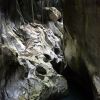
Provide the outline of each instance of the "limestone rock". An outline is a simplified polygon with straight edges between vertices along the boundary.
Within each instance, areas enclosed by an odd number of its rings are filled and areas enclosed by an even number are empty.
[[[57,74],[53,68],[53,64],[50,62],[54,61],[55,65],[59,63],[63,63],[63,61],[64,57],[63,57],[61,48],[60,43],[61,45],[61,39],[56,36],[55,35],[52,31],[51,29],[43,27],[41,24],[32,23],[24,25],[22,25],[18,28],[13,25],[15,24],[11,22],[6,20],[6,21],[1,20],[4,21],[1,23],[5,23],[7,22],[9,24],[2,24],[2,33],[0,37],[1,44],[0,51],[0,56],[2,64],[0,64],[0,100],[45,100],[49,98],[51,96],[55,94],[59,96],[60,95],[67,91],[67,83],[66,81],[61,75]],[[61,66],[56,66],[59,67]]]
[[[61,24],[61,23],[57,21],[56,23],[52,22],[48,22],[48,25],[51,30],[52,30],[55,35],[61,39],[63,39],[63,35],[64,31],[63,28],[63,24]]]

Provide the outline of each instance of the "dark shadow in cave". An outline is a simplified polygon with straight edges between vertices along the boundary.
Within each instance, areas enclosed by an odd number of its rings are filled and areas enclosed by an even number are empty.
[[[68,89],[69,93],[65,96],[64,97],[60,96],[62,97],[51,98],[51,100],[94,100],[94,95],[93,90],[95,90],[94,86],[93,85],[92,80],[89,74],[84,62],[82,61],[84,60],[80,60],[79,64],[81,67],[81,68],[78,73],[71,69],[71,67],[67,65],[66,70],[65,68],[63,72],[62,73],[62,75],[67,79],[68,85]],[[55,70],[59,73],[58,68],[60,66],[53,66]]]

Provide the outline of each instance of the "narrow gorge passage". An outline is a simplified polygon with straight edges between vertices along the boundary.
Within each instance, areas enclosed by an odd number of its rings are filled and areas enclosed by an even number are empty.
[[[100,80],[99,76],[100,76],[99,64],[99,60],[100,54],[99,56],[100,39],[99,34],[100,30],[99,25],[100,27],[99,20],[100,16],[99,11],[100,11],[99,6],[100,4],[98,0],[40,0],[0,0],[0,62],[1,60],[0,67],[0,100],[98,100],[99,96],[100,86],[99,82]]]

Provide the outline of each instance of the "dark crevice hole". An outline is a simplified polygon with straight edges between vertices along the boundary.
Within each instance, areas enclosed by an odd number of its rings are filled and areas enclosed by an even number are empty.
[[[47,62],[51,60],[51,58],[48,54],[44,54],[45,57],[43,59],[44,62]]]
[[[52,65],[55,71],[60,74],[63,70],[64,66],[65,65],[63,61],[59,61],[58,63],[56,58],[55,58],[51,61],[50,62]]]
[[[24,77],[27,78],[28,76],[28,72],[29,71],[25,72]]]
[[[47,73],[45,69],[43,67],[39,66],[36,68],[36,76],[40,78],[42,80],[43,80],[45,76],[43,76],[47,74]]]
[[[59,48],[55,47],[54,50],[55,54],[58,54],[56,55],[60,54],[60,52]]]
[[[36,68],[36,71],[38,74],[45,75],[48,73],[46,71],[43,67],[39,66]]]

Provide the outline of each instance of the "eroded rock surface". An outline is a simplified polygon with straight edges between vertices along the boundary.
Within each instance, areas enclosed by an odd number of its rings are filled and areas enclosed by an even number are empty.
[[[52,66],[57,64],[60,63],[58,62],[63,63],[63,53],[61,47],[61,38],[56,36],[55,35],[51,29],[47,27],[48,28],[43,27],[43,25],[34,23],[33,25],[33,23],[22,25],[18,28],[19,27],[15,27],[14,23],[11,22],[7,20],[3,20],[5,21],[2,21],[2,27],[1,25],[2,30],[0,38],[1,43],[0,50],[0,58],[2,63],[0,65],[0,81],[1,79],[0,86],[0,100],[45,100],[49,98],[51,96],[55,94],[63,94],[67,89],[67,83],[65,79],[60,75],[56,73]],[[53,63],[53,64],[51,63],[52,61]]]
[[[60,12],[61,8],[58,6],[60,1],[56,0],[6,0],[6,4],[4,0],[0,0],[0,62],[1,60],[0,67],[0,100],[45,100],[53,96],[58,96],[58,97],[63,94],[67,91],[67,81],[52,68],[55,67],[59,69],[63,64],[64,58],[62,50],[62,42],[61,42],[63,37],[62,32],[63,34],[63,23],[59,21],[58,23],[58,19],[62,17]],[[44,15],[43,9],[46,7],[54,8],[52,9],[52,15],[49,19],[51,18],[51,22],[49,22],[48,18],[49,17]],[[58,12],[57,16],[53,14],[55,13],[53,9]],[[49,11],[48,15],[50,15],[51,14]],[[54,7],[56,6],[57,8]],[[43,24],[38,24],[41,23]],[[54,31],[53,29],[54,26]]]

